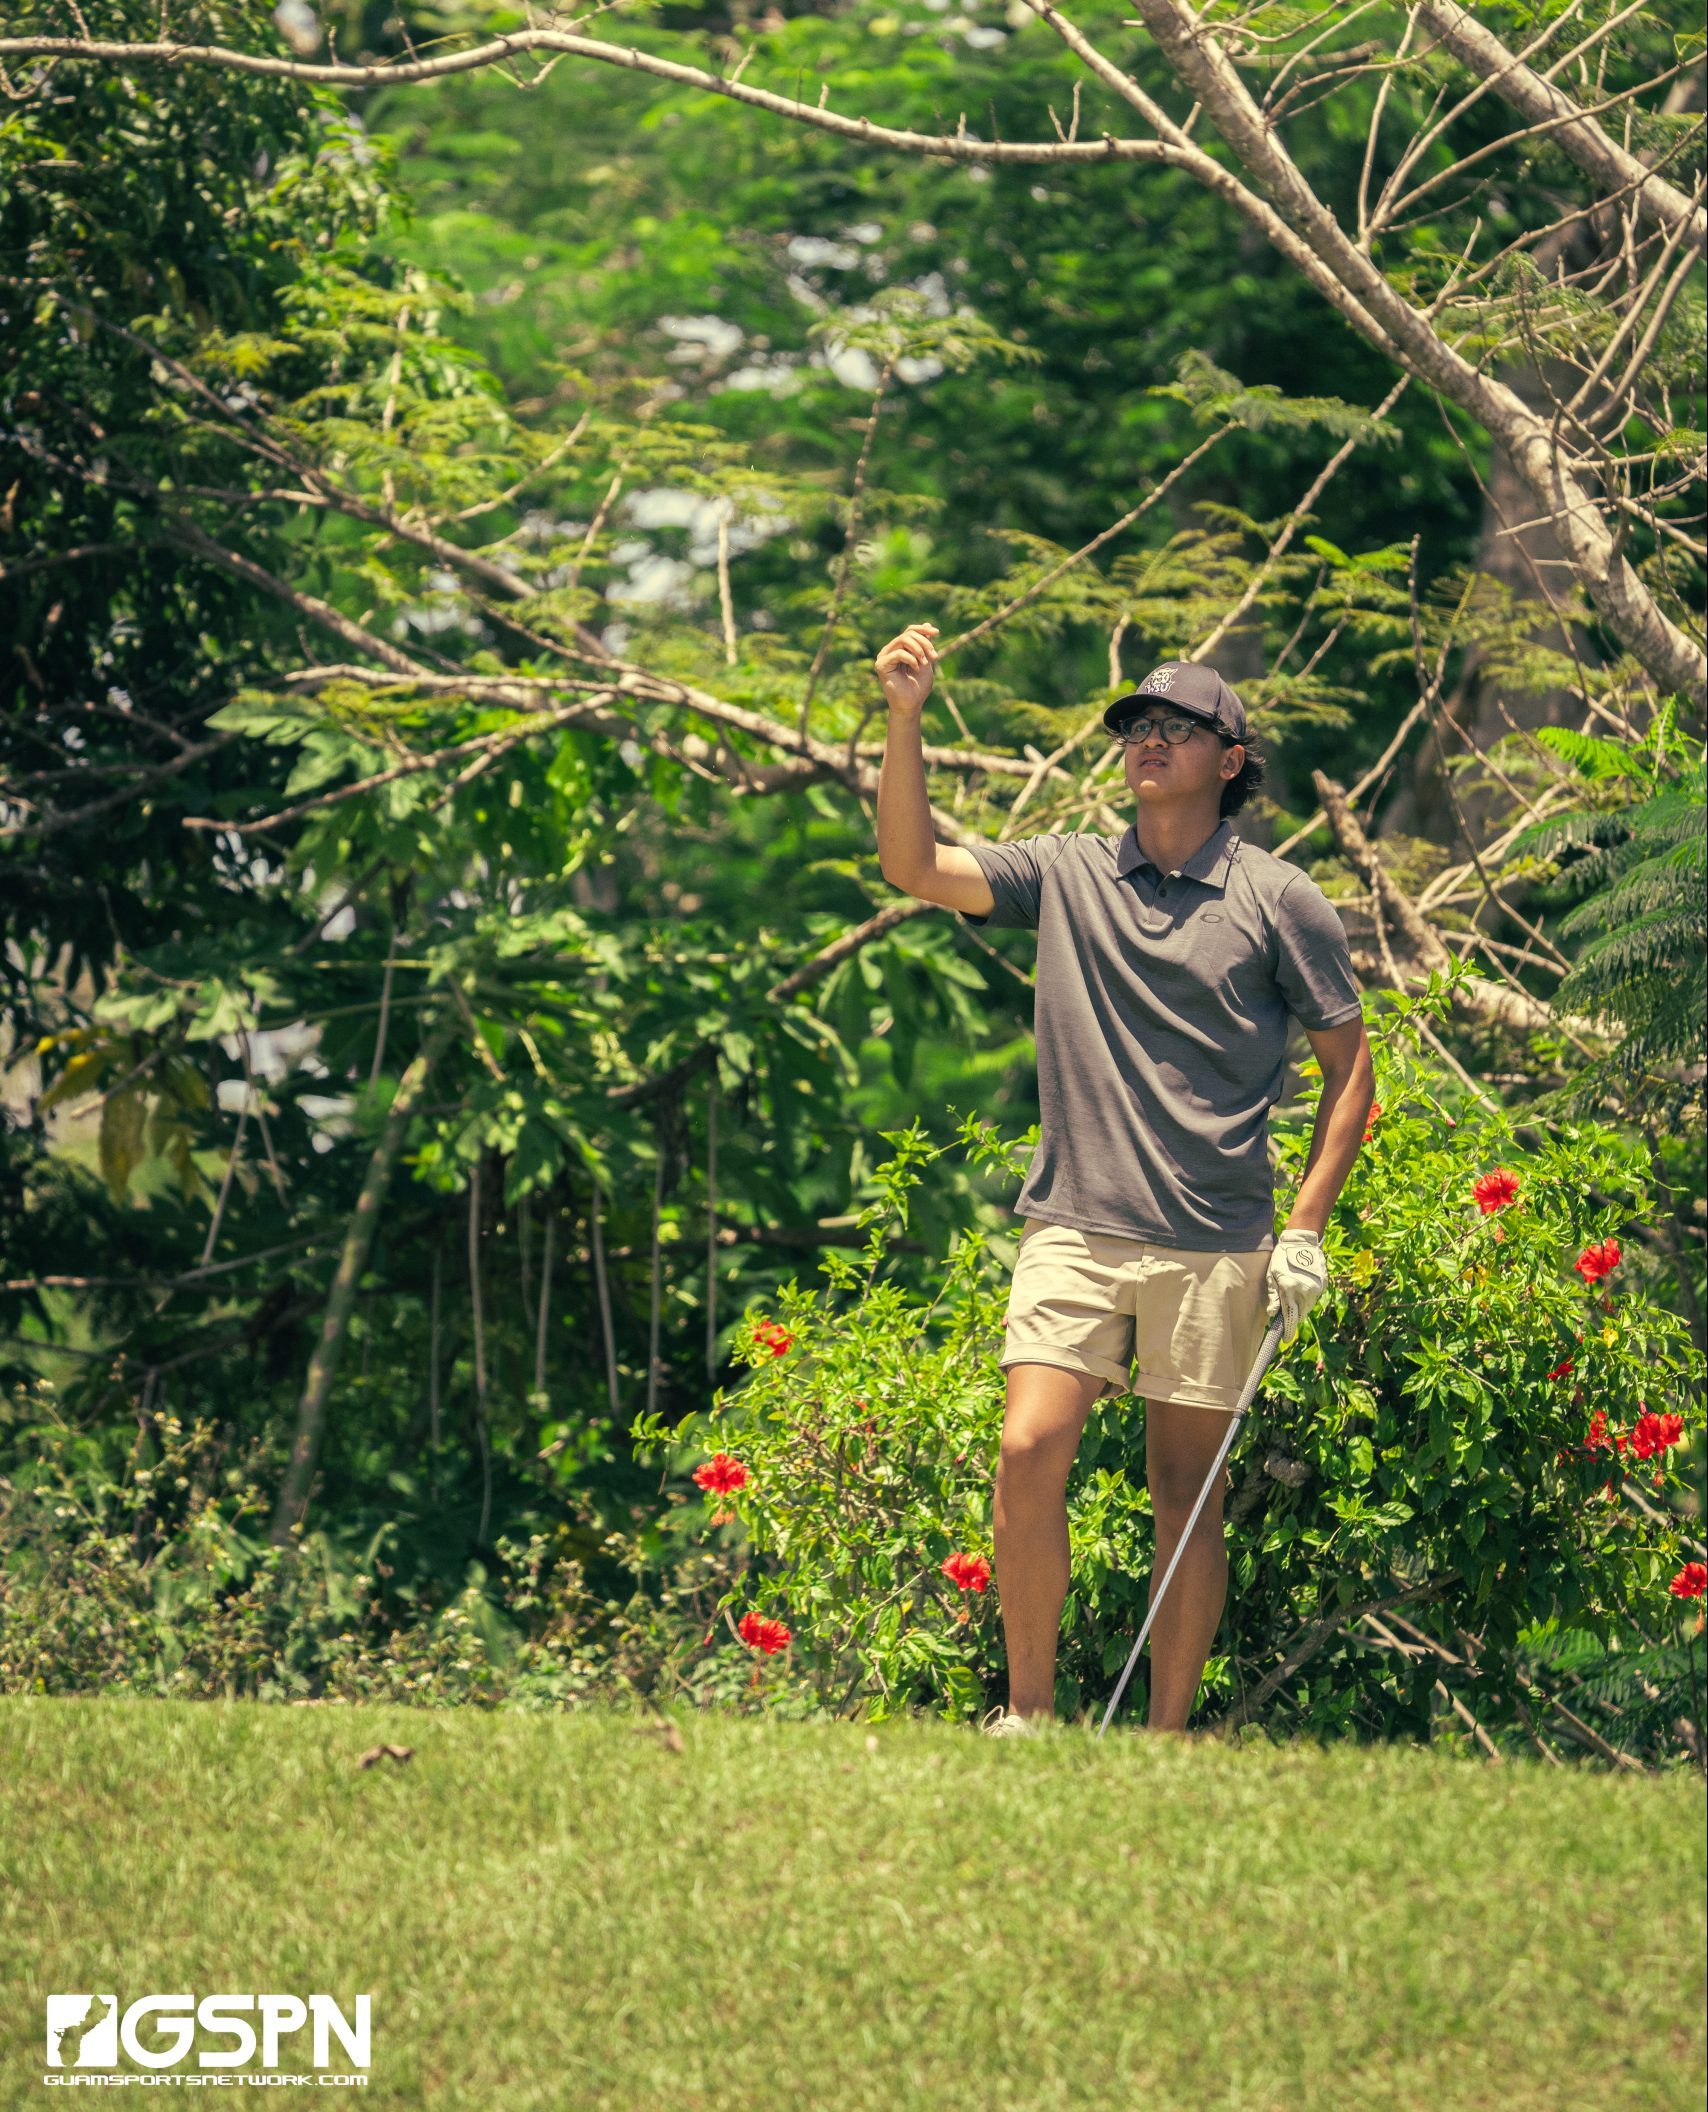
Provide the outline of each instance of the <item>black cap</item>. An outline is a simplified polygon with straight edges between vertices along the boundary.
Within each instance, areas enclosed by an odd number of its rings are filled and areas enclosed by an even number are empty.
[[[1213,668],[1185,661],[1164,662],[1147,674],[1136,690],[1114,700],[1106,709],[1102,721],[1111,734],[1153,700],[1160,700],[1182,714],[1205,722],[1231,741],[1244,741],[1247,737],[1247,719],[1240,698]]]

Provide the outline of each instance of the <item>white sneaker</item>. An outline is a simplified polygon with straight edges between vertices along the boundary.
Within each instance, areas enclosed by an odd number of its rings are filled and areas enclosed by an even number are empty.
[[[980,1727],[984,1735],[996,1737],[1033,1737],[1039,1734],[1037,1727],[1031,1719],[1014,1711],[998,1708],[990,1711]]]

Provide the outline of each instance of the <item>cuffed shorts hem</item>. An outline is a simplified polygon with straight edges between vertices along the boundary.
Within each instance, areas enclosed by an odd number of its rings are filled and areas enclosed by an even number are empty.
[[[1238,1393],[1229,1394],[1174,1377],[1139,1371],[1132,1376],[1132,1391],[1151,1401],[1170,1401],[1232,1415],[1238,1407]]]
[[[1085,1375],[1097,1375],[1105,1380],[1105,1391],[1123,1392],[1134,1389],[1128,1373],[1113,1362],[1091,1353],[1065,1349],[1053,1344],[1032,1347],[1011,1342],[998,1359],[999,1369],[1020,1363],[1043,1364]]]
[[[998,1361],[1001,1369],[1017,1364],[1040,1364],[1105,1379],[1104,1392],[1130,1392],[1152,1402],[1168,1401],[1231,1415],[1238,1408],[1237,1396],[1229,1397],[1164,1374],[1117,1371],[1103,1360],[1051,1346],[1037,1349],[1021,1346],[1005,1351]]]

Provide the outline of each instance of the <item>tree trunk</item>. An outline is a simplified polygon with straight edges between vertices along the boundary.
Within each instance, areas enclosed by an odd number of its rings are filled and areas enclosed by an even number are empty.
[[[1538,520],[1535,501],[1508,454],[1496,445],[1487,474],[1476,570],[1512,593],[1518,603],[1537,606],[1536,642],[1550,650],[1576,656],[1589,668],[1600,664],[1583,637],[1560,622],[1544,622],[1542,613],[1559,605],[1552,582],[1572,583],[1566,553],[1551,520]],[[1525,730],[1544,724],[1580,724],[1584,712],[1568,689],[1518,693],[1487,674],[1485,655],[1476,650],[1467,654],[1458,686],[1442,704],[1442,716],[1463,728],[1478,749],[1486,754],[1514,723]],[[1380,818],[1381,835],[1408,834],[1457,850],[1461,842],[1442,774],[1441,749],[1449,759],[1470,752],[1449,724],[1440,725],[1440,742],[1423,740],[1409,782],[1402,783]],[[1476,848],[1481,851],[1510,809],[1510,798],[1496,782],[1480,788],[1461,779],[1454,787]],[[1501,379],[1535,406],[1542,402],[1540,385],[1532,374],[1508,370]]]
[[[331,1389],[343,1347],[357,1286],[369,1252],[381,1204],[412,1113],[422,1096],[430,1071],[450,1039],[454,1021],[442,1021],[404,1072],[372,1154],[335,1273],[321,1331],[298,1410],[291,1455],[277,1499],[270,1535],[273,1545],[286,1545],[305,1519]]]

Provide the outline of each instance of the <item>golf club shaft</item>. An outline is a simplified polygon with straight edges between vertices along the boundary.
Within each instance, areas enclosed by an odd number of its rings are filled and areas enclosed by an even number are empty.
[[[1101,1737],[1113,1715],[1133,1671],[1169,1583],[1187,1545],[1237,1431],[1279,1344],[1282,1321],[1278,1315],[1266,1332],[1255,1363],[1202,1488],[1187,1525],[1178,1540],[1159,1587],[1154,1592],[1142,1626],[1119,1681],[1108,1704],[1096,1736]]]

